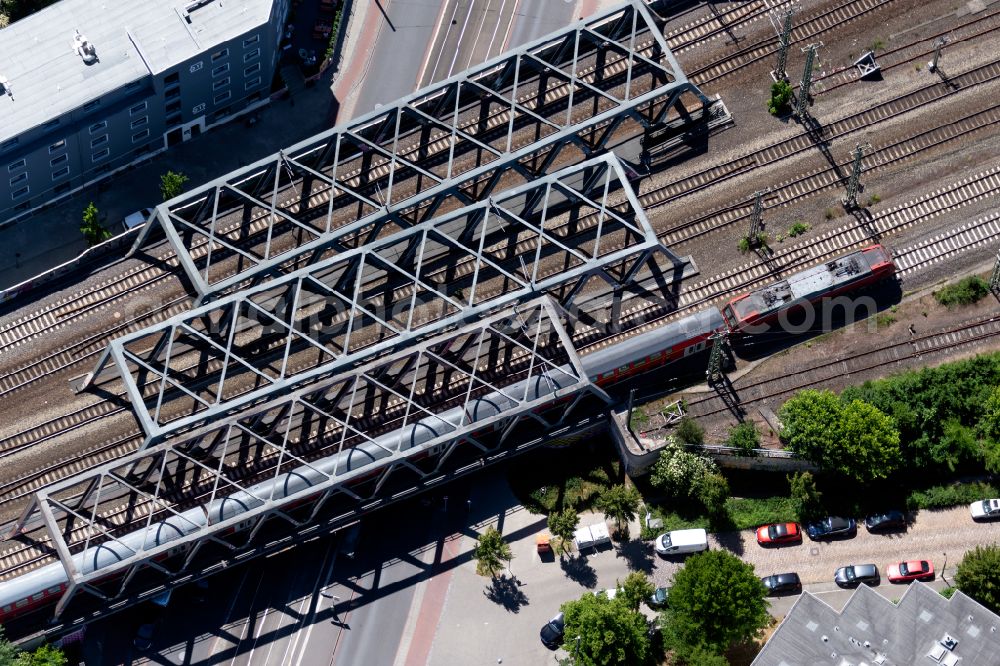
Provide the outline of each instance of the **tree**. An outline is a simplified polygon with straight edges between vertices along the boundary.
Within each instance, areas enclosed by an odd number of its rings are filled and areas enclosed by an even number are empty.
[[[628,534],[628,522],[635,519],[642,499],[638,491],[634,486],[620,485],[614,485],[602,490],[595,504],[599,509],[616,522],[617,531],[626,539]]]
[[[745,421],[735,426],[730,429],[727,441],[728,446],[739,449],[740,455],[749,456],[754,455],[754,450],[760,447],[760,436],[755,424],[751,421]]]
[[[704,441],[704,430],[700,424],[695,420],[688,416],[684,416],[678,424],[675,433],[677,439],[687,445],[701,445]]]
[[[897,468],[900,458],[900,435],[892,418],[874,406],[857,399],[845,404],[831,391],[803,390],[782,406],[780,414],[783,425],[781,436],[789,449],[826,469],[862,483],[886,477]]]
[[[8,641],[4,634],[4,630],[2,626],[0,626],[0,666],[8,666],[15,663],[18,652],[17,647]]]
[[[645,617],[639,612],[630,608],[617,598],[612,601],[602,594],[595,594],[587,592],[578,600],[565,602],[560,609],[564,614],[564,649],[572,655],[579,666],[606,666],[610,665],[637,666],[645,663],[650,656],[650,644]]]
[[[94,246],[110,238],[112,234],[106,229],[100,223],[98,210],[93,202],[89,202],[82,215],[82,223],[80,230],[86,239],[89,246]]]
[[[60,649],[47,644],[40,646],[30,653],[26,652],[20,653],[15,662],[15,666],[65,666],[67,659]]]
[[[670,592],[670,608],[661,621],[661,626],[666,626],[665,635],[690,647],[700,646],[719,654],[733,643],[749,640],[770,623],[765,587],[751,566],[725,550],[711,550],[691,556],[676,574]]]
[[[684,658],[684,662],[686,666],[729,666],[730,662],[725,656],[711,651],[701,646],[695,646]]]
[[[726,510],[725,503],[731,494],[727,479],[721,474],[715,472],[702,477],[696,489],[697,498],[712,517],[720,517],[724,515]]]
[[[990,393],[983,407],[977,426],[977,433],[982,439],[995,444],[1000,444],[1000,386],[996,386]]]
[[[787,107],[792,95],[792,87],[787,81],[779,80],[771,84],[771,94],[768,103],[768,110],[772,115],[776,115],[782,112]]]
[[[639,571],[635,571],[628,574],[624,582],[617,585],[620,589],[616,599],[620,596],[625,604],[633,610],[638,611],[641,603],[649,599],[656,589],[654,585],[645,574]]]
[[[786,477],[790,486],[790,496],[796,502],[798,519],[802,521],[807,521],[819,516],[822,512],[822,495],[817,487],[813,474],[808,471],[802,471]]]
[[[548,517],[548,529],[555,538],[554,549],[561,557],[571,551],[575,531],[579,523],[579,515],[571,506],[560,512],[553,512]]]
[[[167,201],[179,195],[183,190],[183,185],[189,180],[185,174],[169,170],[160,177],[161,182],[160,187],[161,194],[163,201]]]
[[[674,499],[682,499],[695,498],[700,483],[705,476],[718,473],[718,469],[714,462],[706,457],[689,452],[678,446],[675,439],[670,437],[666,442],[651,472],[650,481],[653,486],[663,491]]]
[[[495,528],[491,526],[479,535],[476,547],[473,556],[477,561],[477,574],[482,575],[488,575],[494,578],[503,570],[505,561],[508,565],[514,556],[509,545],[504,539],[501,533]]]
[[[986,546],[978,546],[973,550],[967,552],[958,566],[955,576],[955,583],[957,588],[995,613],[1000,612],[1000,546],[994,544]]]

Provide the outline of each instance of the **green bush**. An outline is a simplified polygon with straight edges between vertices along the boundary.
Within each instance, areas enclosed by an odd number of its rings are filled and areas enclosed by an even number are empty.
[[[738,251],[742,254],[747,253],[750,249],[750,239],[747,237],[742,237],[738,242]]]
[[[789,227],[788,236],[791,237],[795,237],[804,233],[809,230],[809,226],[803,222],[797,221]]]
[[[792,96],[792,87],[787,81],[778,81],[771,84],[770,94],[770,98],[768,102],[768,110],[773,115],[777,115],[787,109]]]
[[[936,509],[952,507],[970,503],[988,497],[997,497],[1000,493],[996,486],[985,482],[970,482],[939,485],[911,492],[907,499],[907,508],[911,510],[924,509]]]
[[[969,305],[977,302],[990,293],[989,283],[978,276],[968,276],[956,283],[945,287],[933,293],[936,299],[941,305],[949,307],[960,305]]]
[[[727,445],[739,449],[741,455],[749,457],[755,455],[754,450],[760,448],[760,436],[755,424],[750,421],[745,421],[731,428],[727,440]]]
[[[692,445],[700,445],[704,443],[704,430],[697,421],[686,416],[681,419],[674,434],[679,441],[685,444]]]

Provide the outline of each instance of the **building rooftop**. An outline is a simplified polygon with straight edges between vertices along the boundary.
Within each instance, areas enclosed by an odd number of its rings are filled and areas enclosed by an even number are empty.
[[[11,95],[0,95],[0,143],[82,106],[90,101],[152,73],[158,73],[268,21],[273,0],[63,0],[0,30],[0,76],[7,80]],[[89,65],[78,50],[77,31],[93,46],[94,54],[86,54]]]
[[[925,583],[916,582],[909,585],[898,604],[894,604],[866,585],[859,586],[840,613],[807,591],[802,594],[751,666],[936,666],[995,666],[1000,652],[1000,617],[957,590],[949,601]]]

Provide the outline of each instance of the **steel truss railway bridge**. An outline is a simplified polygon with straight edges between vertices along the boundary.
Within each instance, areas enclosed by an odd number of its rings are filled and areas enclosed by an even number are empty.
[[[199,306],[181,315],[113,341],[79,388],[124,392],[146,437],[139,451],[38,490],[8,535],[54,558],[66,583],[46,631],[53,634],[235,563],[350,525],[367,512],[533,447],[600,427],[611,398],[586,377],[574,338],[621,332],[626,312],[666,313],[676,307],[679,281],[698,271],[689,257],[679,257],[658,241],[631,187],[642,162],[639,138],[652,131],[689,137],[729,122],[728,113],[689,82],[663,40],[662,26],[643,3],[633,0],[266,158],[159,206],[137,242],[137,249],[157,227],[171,243]]]

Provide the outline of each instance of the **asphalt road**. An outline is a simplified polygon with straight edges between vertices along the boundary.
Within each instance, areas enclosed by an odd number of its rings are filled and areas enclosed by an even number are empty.
[[[575,0],[448,0],[374,0],[369,10],[380,12],[383,16],[353,111],[354,118],[369,112],[379,105],[394,101],[429,83],[441,80],[497,55],[505,50],[566,26],[574,19]]]

